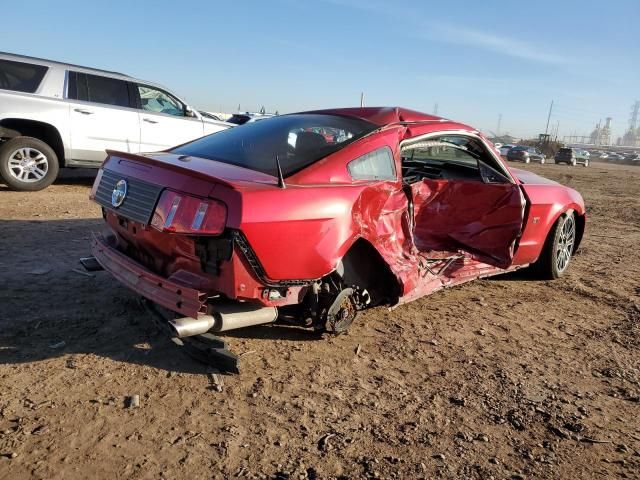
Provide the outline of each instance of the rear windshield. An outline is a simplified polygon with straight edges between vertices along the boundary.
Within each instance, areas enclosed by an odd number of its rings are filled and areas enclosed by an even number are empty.
[[[0,89],[4,89],[28,93],[34,93],[40,84],[48,68],[44,66],[21,62],[6,60],[0,60]]]
[[[572,149],[570,148],[561,148],[559,151],[559,153],[570,153],[568,154],[572,153]]]
[[[275,117],[258,122],[249,123],[213,134],[173,149],[172,153],[200,157],[231,164],[258,171],[275,176],[277,171],[276,161],[277,156],[284,176],[290,175],[335,152],[351,142],[374,130],[377,126],[363,120],[332,115],[312,114],[294,114]]]

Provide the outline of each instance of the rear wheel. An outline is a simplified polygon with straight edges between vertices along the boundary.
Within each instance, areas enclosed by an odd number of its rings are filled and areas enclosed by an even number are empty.
[[[570,163],[572,167],[573,166],[576,166],[577,162],[576,158],[572,158]]]
[[[543,156],[540,160],[541,165],[542,164],[545,164],[546,160]]]
[[[528,156],[524,158],[524,163],[528,164],[529,162],[530,164],[530,156],[529,158]]]
[[[0,146],[0,176],[10,189],[21,191],[35,191],[43,189],[50,185],[56,179],[59,170],[58,159],[52,148],[39,139],[24,136],[11,139]]]
[[[561,216],[551,229],[546,241],[541,255],[538,260],[532,267],[538,276],[545,279],[555,279],[561,277],[566,271],[569,265],[573,252],[576,236],[576,224],[575,215],[571,210]]]

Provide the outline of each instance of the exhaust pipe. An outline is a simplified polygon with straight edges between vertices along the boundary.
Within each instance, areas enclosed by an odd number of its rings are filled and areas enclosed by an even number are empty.
[[[212,306],[212,311],[210,315],[203,314],[198,316],[198,318],[185,317],[169,320],[169,325],[174,331],[177,337],[181,338],[193,336],[205,333],[209,331],[220,332],[252,326],[275,322],[278,315],[277,307],[263,307],[255,305],[238,303],[232,304],[223,304]]]

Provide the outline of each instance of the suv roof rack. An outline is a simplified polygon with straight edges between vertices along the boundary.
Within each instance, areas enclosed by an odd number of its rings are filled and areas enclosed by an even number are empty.
[[[27,60],[33,60],[52,63],[78,68],[116,75],[132,78],[130,76],[119,72],[102,69],[74,64],[53,60],[30,56],[0,51],[0,55],[5,55],[19,58]]]

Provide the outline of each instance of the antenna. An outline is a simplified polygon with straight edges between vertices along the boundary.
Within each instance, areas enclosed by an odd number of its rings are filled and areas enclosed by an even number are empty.
[[[277,173],[278,183],[278,187],[282,189],[285,189],[286,187],[283,176],[281,166],[279,161],[279,157],[280,156],[276,155],[276,163]]]

